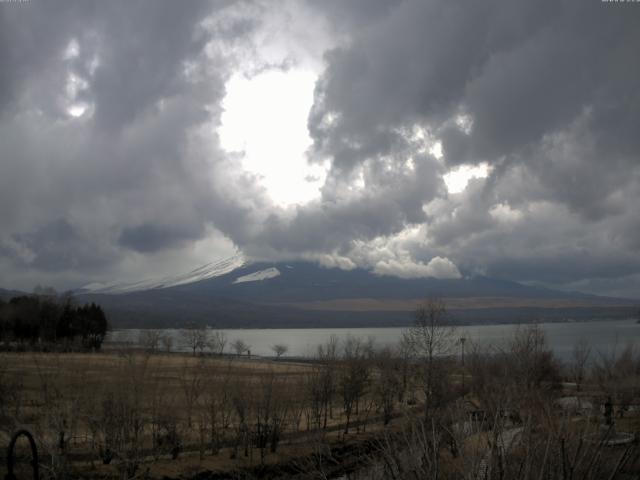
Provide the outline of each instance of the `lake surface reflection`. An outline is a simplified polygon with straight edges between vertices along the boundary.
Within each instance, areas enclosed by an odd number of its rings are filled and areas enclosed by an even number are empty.
[[[314,355],[318,345],[326,343],[333,334],[343,341],[349,335],[364,338],[372,338],[377,346],[393,346],[399,342],[404,328],[390,327],[392,328],[365,328],[257,329],[221,329],[226,335],[229,344],[235,340],[240,339],[250,346],[252,355],[273,356],[271,346],[275,344],[284,344],[288,346],[287,356],[302,357],[310,357]],[[546,334],[549,345],[560,359],[570,359],[573,345],[582,338],[588,339],[594,354],[600,353],[607,354],[621,350],[629,344],[640,344],[640,325],[631,320],[554,323],[540,323]],[[506,345],[520,326],[516,324],[503,324],[499,325],[479,325],[458,327],[454,335],[458,338],[463,337],[482,346],[491,345],[499,347]],[[111,343],[116,342],[137,343],[140,333],[139,329],[126,329],[109,332],[106,342]],[[173,351],[188,351],[187,347],[181,344],[180,329],[165,329],[162,333],[173,337]],[[468,352],[469,342],[466,347]]]

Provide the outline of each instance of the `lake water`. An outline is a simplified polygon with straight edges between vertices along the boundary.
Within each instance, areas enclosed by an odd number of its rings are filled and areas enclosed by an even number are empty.
[[[227,345],[239,339],[250,345],[251,355],[272,356],[271,346],[275,344],[284,344],[288,346],[287,356],[302,357],[310,357],[314,355],[318,345],[326,343],[333,334],[343,341],[349,335],[366,339],[371,337],[377,346],[392,346],[398,343],[405,328],[352,328],[338,329],[334,328],[290,329],[222,329],[228,341]],[[629,344],[640,345],[640,325],[631,320],[553,323],[539,324],[545,332],[549,345],[558,357],[565,360],[570,358],[573,347],[578,340],[585,338],[590,344],[595,355],[598,351],[604,354],[622,350]],[[457,327],[455,337],[463,337],[478,344],[499,346],[504,345],[509,341],[520,326],[516,324],[503,324],[499,325],[481,325]],[[133,329],[111,331],[105,342],[118,342],[137,343],[141,330]],[[177,329],[167,329],[162,332],[174,337],[172,351],[189,351],[188,347],[181,345],[181,331]]]

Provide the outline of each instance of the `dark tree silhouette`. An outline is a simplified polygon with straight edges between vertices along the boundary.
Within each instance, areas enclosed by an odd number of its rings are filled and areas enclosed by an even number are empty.
[[[12,342],[22,346],[28,344],[32,346],[55,343],[74,344],[78,339],[82,348],[92,350],[100,349],[108,328],[108,321],[101,307],[93,303],[81,306],[75,306],[72,299],[67,296],[59,298],[48,293],[45,295],[27,295],[12,298],[8,303],[0,302],[0,340],[7,342]]]

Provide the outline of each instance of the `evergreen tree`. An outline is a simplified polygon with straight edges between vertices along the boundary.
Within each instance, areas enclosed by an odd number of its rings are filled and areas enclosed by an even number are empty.
[[[14,297],[8,303],[0,301],[0,340],[17,342],[23,344],[73,342],[79,337],[80,343],[84,348],[94,350],[100,349],[108,329],[108,322],[102,308],[94,303],[79,306],[75,306],[71,297],[66,296],[62,298],[49,294],[34,295]]]

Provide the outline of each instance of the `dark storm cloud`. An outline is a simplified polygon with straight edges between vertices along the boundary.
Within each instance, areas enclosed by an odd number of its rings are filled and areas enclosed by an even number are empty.
[[[364,15],[351,23],[351,41],[326,55],[327,67],[317,87],[316,101],[308,124],[314,139],[315,156],[332,158],[332,170],[347,172],[405,149],[406,129],[418,124],[442,142],[445,165],[485,162],[492,167],[490,178],[441,203],[427,221],[426,242],[430,251],[443,252],[469,272],[480,271],[515,279],[566,282],[638,273],[640,235],[634,210],[638,200],[640,139],[636,132],[640,119],[640,64],[635,60],[640,31],[637,27],[640,11],[634,4],[618,5],[598,1],[526,2],[425,2],[408,0],[375,16]],[[314,5],[334,19],[343,8],[332,4]]]
[[[0,113],[4,113],[7,108],[15,107],[23,92],[22,88],[33,72],[43,67],[51,57],[55,56],[63,46],[68,34],[65,29],[59,28],[60,9],[53,7],[53,2],[44,2],[40,5],[35,5],[33,1],[17,5],[0,5],[0,63],[3,67],[0,74]],[[20,28],[19,23],[25,20],[29,23],[29,28]],[[83,10],[82,5],[77,5],[79,10]]]
[[[119,243],[142,253],[152,252],[179,245],[187,241],[195,239],[204,234],[204,229],[194,230],[192,225],[186,225],[184,229],[180,229],[180,225],[168,225],[164,226],[151,224],[145,224],[138,226],[124,229],[119,239]]]
[[[266,200],[251,178],[238,169],[238,163],[221,153],[214,128],[219,124],[224,85],[230,73],[228,60],[221,52],[233,33],[206,27],[207,16],[222,14],[228,2],[83,2],[75,1],[39,2],[0,4],[0,33],[5,41],[0,48],[0,143],[2,147],[2,174],[0,178],[0,256],[5,265],[17,265],[37,271],[72,271],[99,276],[102,266],[122,261],[127,250],[146,253],[183,246],[202,238],[207,227],[219,223],[239,238],[252,213]],[[68,112],[79,104],[86,113],[76,120]],[[14,270],[2,271],[3,283]],[[238,226],[230,225],[232,216]]]
[[[12,257],[20,267],[30,266],[45,271],[54,272],[71,268],[90,268],[103,267],[110,259],[107,251],[100,255],[96,255],[96,249],[100,247],[91,239],[84,236],[79,232],[66,219],[59,219],[44,225],[34,232],[13,235],[13,249],[23,253]]]
[[[639,37],[634,10],[612,8],[600,2],[539,2],[533,5],[528,2],[490,2],[473,3],[407,1],[372,26],[357,32],[351,45],[328,53],[328,66],[320,84],[310,126],[320,148],[330,155],[338,151],[335,162],[350,161],[341,147],[351,145],[356,158],[371,156],[371,144],[380,144],[380,153],[386,152],[397,127],[421,122],[436,130],[448,126],[446,121],[460,111],[473,116],[474,126],[470,138],[458,137],[462,141],[469,142],[476,160],[496,162],[505,155],[510,155],[571,123],[586,108],[591,108],[595,114],[612,116],[611,108],[624,114],[624,120],[634,119],[637,109],[624,99],[634,95],[640,68],[631,55]],[[331,124],[326,117],[334,113],[338,119]],[[607,131],[620,132],[613,126],[601,125]],[[447,155],[447,161],[457,162],[456,156]],[[450,149],[457,142],[449,138]]]
[[[106,13],[101,13],[97,36],[109,35],[109,42],[104,44],[101,63],[96,70],[92,90],[99,108],[96,112],[96,121],[109,128],[121,128],[138,115],[154,105],[158,99],[172,97],[185,89],[183,73],[189,62],[196,61],[207,39],[204,31],[199,31],[197,26],[211,7],[211,2],[197,0],[186,4],[180,2],[166,1],[152,7],[148,2],[129,2],[122,4],[106,2]],[[111,17],[118,20],[110,22]]]

